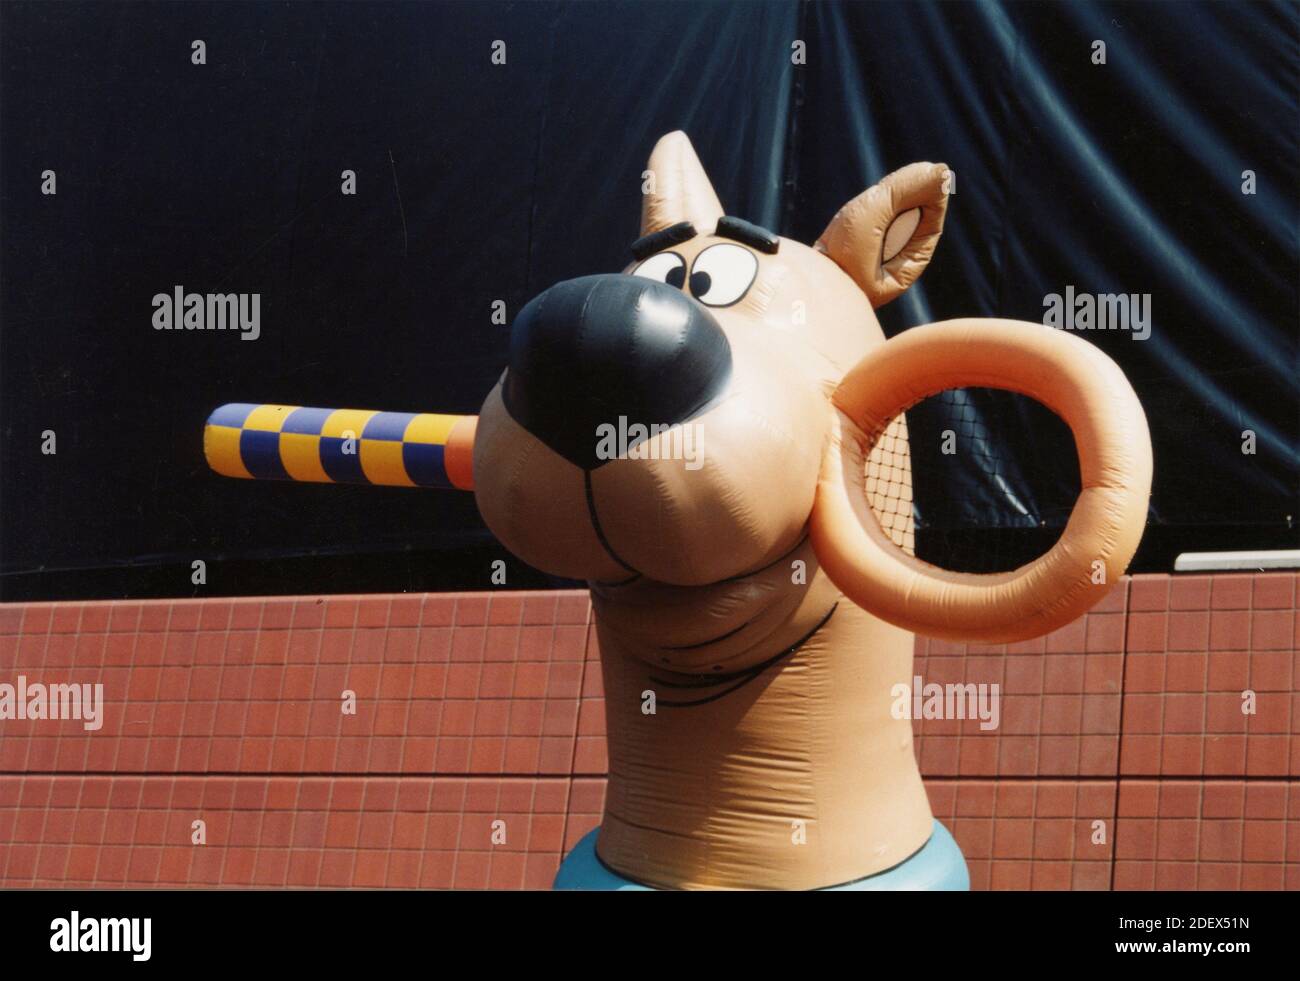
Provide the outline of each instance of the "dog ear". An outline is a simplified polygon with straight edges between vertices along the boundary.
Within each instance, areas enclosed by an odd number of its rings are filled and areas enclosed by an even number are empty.
[[[724,211],[690,141],[684,132],[675,131],[660,138],[650,154],[644,186],[650,189],[643,197],[640,235],[644,236],[684,221],[692,222],[700,233],[712,233]]]
[[[943,227],[948,197],[948,168],[942,163],[914,163],[892,173],[842,207],[815,243],[815,248],[827,255],[849,274],[866,294],[873,307],[879,307],[898,296],[916,280],[928,264]]]

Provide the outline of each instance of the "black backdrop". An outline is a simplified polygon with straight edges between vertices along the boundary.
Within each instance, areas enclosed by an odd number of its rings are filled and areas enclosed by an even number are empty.
[[[1295,547],[1300,488],[1300,251],[1297,246],[1300,25],[1295,6],[1216,4],[786,3],[0,4],[0,314],[0,562],[2,598],[193,594],[188,563],[209,562],[207,594],[485,586],[498,548],[465,494],[236,482],[207,473],[199,444],[206,413],[227,400],[473,413],[503,367],[509,327],[491,324],[494,299],[513,313],[533,294],[558,279],[620,268],[636,231],[641,169],[656,137],[677,127],[689,132],[729,212],[811,242],[838,206],[891,169],[914,160],[945,160],[958,174],[946,231],[926,277],[881,315],[888,332],[956,315],[1042,319],[1044,296],[1064,291],[1151,294],[1152,334],[1142,342],[1123,332],[1086,335],[1122,364],[1151,420],[1156,466],[1150,526],[1135,568],[1168,569],[1176,551],[1229,547]],[[957,459],[919,505],[936,524],[994,537],[1024,519],[1014,502],[1053,493],[1025,485],[992,494],[977,461]],[[262,337],[152,330],[151,297],[178,284],[197,292],[261,293]],[[1067,454],[1025,409],[977,405],[1000,459],[1046,463]],[[548,581],[510,560],[510,585]],[[357,195],[340,194],[342,170],[357,172]],[[39,193],[44,170],[57,172],[57,196]],[[191,64],[192,40],[206,42],[207,64]],[[57,454],[41,454],[43,431],[56,432]],[[506,41],[506,65],[491,63],[493,41]],[[1242,454],[1242,430],[1256,433],[1256,454]],[[792,65],[792,42],[804,41],[807,64]],[[1242,194],[1244,170],[1256,173],[1257,194]],[[1106,64],[1093,64],[1094,40],[1106,42]]]

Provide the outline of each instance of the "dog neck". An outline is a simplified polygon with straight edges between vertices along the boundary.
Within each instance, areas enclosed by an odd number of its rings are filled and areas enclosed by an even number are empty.
[[[819,888],[870,875],[902,862],[927,841],[933,820],[915,761],[909,720],[893,718],[891,688],[911,677],[913,636],[866,614],[846,599],[817,567],[810,548],[803,542],[774,569],[704,587],[672,587],[642,582],[621,587],[592,587],[605,691],[610,774],[598,851],[603,862],[629,878],[663,888]],[[807,583],[791,583],[792,562],[806,562]]]

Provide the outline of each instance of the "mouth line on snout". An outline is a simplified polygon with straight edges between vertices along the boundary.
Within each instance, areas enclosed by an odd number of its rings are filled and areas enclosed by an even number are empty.
[[[629,572],[631,576],[626,582],[630,583],[643,575],[640,571],[628,563],[615,551],[604,530],[599,516],[594,497],[594,492],[590,470],[583,470],[583,478],[586,504],[592,527],[598,542],[612,560]]]
[[[629,585],[642,578],[651,578],[622,557],[612,544],[602,524],[596,502],[592,476],[595,468],[584,467],[582,471],[585,500],[589,518],[598,543],[610,558],[629,573],[628,578],[614,582],[601,582],[600,585],[612,588]],[[671,425],[686,425],[736,397],[735,393],[727,383],[723,389],[709,397],[700,405],[692,409],[686,417]],[[638,441],[627,449],[647,443],[648,439]],[[754,573],[748,572],[732,578],[738,579]]]

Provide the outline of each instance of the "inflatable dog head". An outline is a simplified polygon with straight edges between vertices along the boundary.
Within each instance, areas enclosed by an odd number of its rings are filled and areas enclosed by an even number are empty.
[[[714,582],[762,567],[790,550],[803,535],[811,512],[830,417],[829,398],[847,371],[884,338],[872,309],[900,294],[925,268],[942,228],[946,205],[945,166],[919,163],[891,175],[840,210],[813,248],[726,215],[687,137],[678,131],[661,138],[648,161],[655,188],[644,198],[640,238],[631,245],[635,261],[620,274],[589,276],[555,285],[531,301],[516,319],[508,370],[481,410],[474,469],[502,478],[478,488],[479,510],[507,548],[539,568],[570,578],[618,582],[638,574],[664,583],[692,585]]]
[[[949,173],[943,164],[916,163],[890,175],[843,207],[811,248],[726,214],[684,133],[660,139],[648,162],[655,186],[645,197],[634,261],[622,274],[591,276],[557,284],[528,303],[515,322],[508,370],[481,410],[474,469],[497,478],[478,487],[479,509],[496,536],[519,557],[549,572],[606,584],[644,578],[687,587],[748,575],[788,553],[809,529],[822,566],[854,600],[894,624],[938,636],[1000,642],[1045,633],[1079,615],[1124,571],[1141,535],[1150,483],[1149,438],[1141,408],[1119,369],[1093,345],[1037,325],[999,320],[959,320],[912,329],[887,345],[873,310],[903,292],[926,267],[944,224]],[[1076,433],[1084,490],[1058,547],[1014,573],[982,577],[938,570],[911,556],[910,475],[903,410],[936,392],[968,385],[998,386],[1032,396],[1065,418]],[[909,492],[892,515],[888,495],[901,486]],[[876,488],[862,487],[875,453]]]

